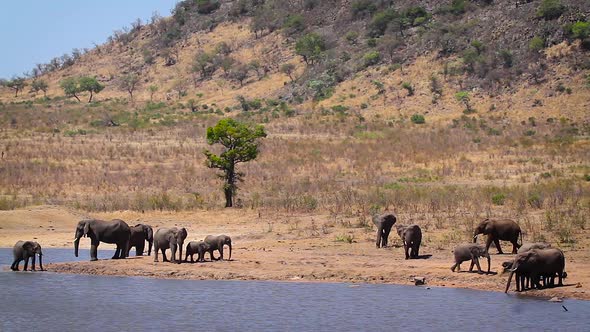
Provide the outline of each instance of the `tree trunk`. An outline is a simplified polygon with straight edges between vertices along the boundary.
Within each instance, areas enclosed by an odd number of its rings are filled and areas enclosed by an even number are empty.
[[[91,103],[93,98],[93,93],[94,92],[90,91],[90,97],[88,103]]]
[[[226,208],[231,207],[233,207],[233,195],[235,191],[235,180],[236,182],[234,167],[233,162],[231,166],[229,169],[226,169],[226,183],[224,186],[224,192],[226,200]]]
[[[77,99],[78,102],[81,102],[80,98],[75,94],[72,95]]]
[[[225,206],[226,208],[233,207],[233,199],[232,194],[233,196],[232,189],[226,186],[224,189],[224,192],[226,200],[226,204]]]

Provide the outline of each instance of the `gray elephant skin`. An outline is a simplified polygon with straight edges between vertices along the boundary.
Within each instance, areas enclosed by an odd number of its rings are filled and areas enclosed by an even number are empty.
[[[522,234],[520,226],[512,220],[508,219],[485,219],[475,228],[473,242],[476,243],[478,234],[482,234],[487,235],[486,242],[486,251],[488,251],[492,241],[495,245],[499,254],[503,254],[499,240],[512,242],[513,248],[512,253],[516,254],[519,247],[518,241],[519,235],[522,243]]]
[[[13,248],[13,254],[14,260],[11,266],[11,270],[15,271],[19,271],[18,267],[20,262],[24,260],[24,266],[23,271],[27,271],[28,264],[29,258],[32,258],[32,265],[31,270],[35,272],[35,255],[39,255],[39,260],[40,270],[44,271],[42,263],[42,249],[38,242],[32,241],[17,241]]]
[[[546,278],[545,286],[554,286],[554,277],[558,276],[558,285],[562,287],[565,274],[565,257],[563,253],[560,249],[552,248],[547,249],[533,249],[516,255],[512,263],[509,276],[506,287],[505,292],[509,291],[511,280],[515,273],[517,274],[516,278],[517,282],[517,290],[524,290],[524,282],[525,278],[530,278],[532,285],[540,289],[541,287],[540,281],[542,277]],[[521,286],[518,285],[520,280]]]
[[[80,238],[88,236],[91,241],[91,246],[90,251],[91,261],[97,261],[97,249],[101,241],[102,242],[112,244],[116,244],[116,248],[115,253],[112,259],[122,259],[126,257],[128,249],[131,231],[127,223],[119,219],[114,219],[110,221],[106,221],[95,219],[86,219],[79,222],[76,229],[74,242],[75,256],[78,257],[78,253]]]
[[[159,262],[158,258],[159,250],[161,250],[164,262],[168,262],[165,252],[166,248],[171,250],[171,262],[180,264],[182,260],[182,253],[184,241],[188,234],[185,228],[179,228],[173,227],[171,228],[164,228],[158,229],[154,236],[154,262]],[[176,259],[176,255],[177,249],[179,253],[178,259]]]
[[[551,244],[544,242],[537,242],[533,243],[525,243],[518,249],[517,253],[521,253],[534,249],[547,249],[552,247]]]
[[[451,268],[454,273],[456,268],[460,272],[460,264],[465,261],[471,260],[471,264],[469,270],[471,273],[473,270],[473,266],[476,265],[478,269],[478,273],[484,273],[481,269],[479,261],[479,257],[483,257],[487,258],[488,266],[487,273],[490,273],[491,259],[489,253],[483,245],[473,244],[463,244],[456,247],[454,251],[454,255],[455,263]]]
[[[376,247],[378,248],[383,247],[387,247],[389,234],[393,226],[397,220],[396,216],[392,213],[387,212],[383,214],[374,216],[373,218],[373,222],[377,227]]]
[[[419,258],[419,250],[422,238],[422,233],[421,228],[417,225],[412,225],[408,226],[396,224],[395,227],[398,234],[403,242],[404,249],[405,253],[405,259],[415,259]]]
[[[205,253],[210,249],[210,245],[203,241],[192,241],[187,244],[186,251],[186,256],[184,261],[188,263],[188,258],[190,255],[191,259],[191,263],[195,262],[194,261],[194,254],[198,254],[197,262],[204,262],[205,260]]]
[[[130,228],[131,232],[130,238],[130,242],[127,254],[128,257],[129,253],[132,247],[136,247],[136,256],[143,256],[144,251],[145,247],[145,241],[149,242],[148,243],[148,251],[147,253],[150,257],[153,243],[153,230],[151,226],[143,224],[138,224]]]
[[[208,252],[210,253],[210,257],[211,261],[218,260],[224,260],[224,256],[223,252],[224,248],[224,245],[228,245],[229,251],[229,256],[228,260],[231,260],[232,250],[232,245],[231,238],[226,235],[219,235],[217,236],[211,235],[205,237],[204,242],[208,244],[209,246]],[[217,259],[214,258],[213,251],[218,250],[220,257]]]

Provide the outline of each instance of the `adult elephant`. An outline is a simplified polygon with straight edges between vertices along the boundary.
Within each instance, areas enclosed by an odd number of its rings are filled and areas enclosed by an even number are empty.
[[[520,226],[512,220],[508,219],[485,219],[476,227],[474,232],[473,243],[476,243],[478,234],[482,234],[487,235],[486,242],[486,250],[487,252],[493,241],[499,254],[503,254],[500,244],[500,240],[512,242],[513,248],[512,253],[516,254],[519,247],[518,241],[519,235],[522,243],[522,232]]]
[[[422,238],[422,234],[421,229],[418,225],[412,225],[408,226],[396,224],[395,227],[398,234],[403,242],[404,249],[405,253],[405,259],[415,259],[419,258],[419,250]]]
[[[231,238],[226,235],[219,235],[217,236],[211,235],[205,237],[204,242],[209,245],[208,253],[209,251],[211,261],[216,260],[224,260],[224,256],[223,251],[224,245],[228,245],[229,249],[229,256],[228,260],[231,260],[232,251],[232,247]],[[220,257],[217,259],[214,258],[213,253],[214,250],[218,250]]]
[[[388,237],[392,227],[397,221],[396,216],[392,213],[387,212],[383,214],[374,216],[373,218],[373,222],[377,227],[376,247],[378,248],[383,247],[387,247],[388,241]]]
[[[461,244],[455,248],[454,253],[455,264],[450,268],[454,273],[457,268],[460,272],[460,264],[465,261],[471,260],[471,264],[469,269],[470,273],[473,269],[474,265],[476,265],[478,269],[478,273],[483,273],[480,266],[479,261],[479,257],[483,257],[487,258],[488,266],[487,273],[490,273],[491,258],[487,250],[483,245],[473,244]]]
[[[164,228],[158,229],[154,236],[154,262],[159,262],[158,258],[159,250],[161,250],[164,262],[168,262],[165,252],[166,248],[171,250],[171,262],[180,264],[182,260],[182,248],[185,240],[188,234],[185,228],[179,228],[173,227],[171,228]],[[179,257],[177,261],[176,257],[176,251],[179,250]]]
[[[42,251],[41,247],[38,242],[32,241],[17,241],[13,248],[13,254],[14,260],[11,266],[11,270],[15,271],[19,271],[18,267],[20,262],[20,261],[24,260],[24,271],[27,271],[28,264],[29,258],[33,257],[32,258],[32,266],[31,270],[35,272],[35,255],[39,255],[39,262],[41,271],[45,271],[42,264]]]
[[[76,229],[74,242],[75,256],[78,257],[78,253],[80,238],[88,236],[91,240],[90,257],[91,257],[90,261],[97,261],[97,248],[101,242],[113,244],[116,244],[116,249],[112,259],[121,259],[126,257],[128,249],[131,231],[127,223],[119,219],[114,219],[110,221],[106,221],[95,219],[86,219],[79,222]]]
[[[136,248],[136,256],[142,256],[144,252],[145,246],[145,241],[149,242],[148,243],[148,255],[150,257],[153,243],[153,230],[151,226],[143,224],[138,224],[130,228],[131,231],[129,249],[128,247],[127,255],[128,257],[132,246]]]
[[[553,286],[555,275],[558,275],[558,285],[562,287],[563,283],[562,279],[565,275],[565,256],[561,250],[553,248],[547,249],[535,249],[525,252],[517,254],[513,260],[505,291],[505,294],[509,289],[512,278],[515,273],[517,274],[517,282],[524,282],[525,278],[530,278],[532,285],[541,288],[540,281],[542,277],[547,277],[551,280],[545,284]],[[524,291],[524,285],[521,285],[520,289]],[[519,288],[517,284],[517,290]]]

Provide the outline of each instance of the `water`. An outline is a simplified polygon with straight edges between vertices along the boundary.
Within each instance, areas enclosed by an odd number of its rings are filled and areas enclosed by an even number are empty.
[[[39,331],[158,331],[170,329],[188,330],[205,329],[211,331],[337,331],[460,330],[468,331],[525,330],[588,331],[590,327],[590,301],[566,300],[562,303],[550,303],[545,300],[508,295],[502,293],[446,288],[433,288],[429,290],[422,287],[387,285],[352,285],[347,284],[228,281],[195,281],[151,279],[147,278],[68,275],[43,272],[0,272],[0,331],[15,331],[23,328]],[[88,250],[81,251],[79,259],[74,257],[72,249],[44,249],[46,263],[89,259]],[[0,264],[4,267],[12,262],[11,249],[0,249]],[[112,257],[113,251],[99,250],[99,258]],[[565,313],[561,305],[570,309]]]

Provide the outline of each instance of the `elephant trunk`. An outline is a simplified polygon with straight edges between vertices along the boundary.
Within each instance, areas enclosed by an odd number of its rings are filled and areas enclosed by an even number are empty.
[[[79,245],[80,239],[78,236],[74,241],[75,257],[78,257],[79,249]]]
[[[475,233],[473,237],[473,243],[476,243],[477,241],[477,236],[480,234],[476,233]]]
[[[505,291],[505,293],[507,293],[509,289],[512,278],[515,272],[514,268],[513,270],[511,270],[507,283]],[[517,282],[518,284],[518,279]]]
[[[44,271],[43,265],[42,262],[42,257],[43,255],[40,251],[39,256],[39,260],[40,270],[43,271]]]
[[[228,244],[229,250],[229,256],[228,260],[231,260],[232,250],[232,244],[230,243]]]

